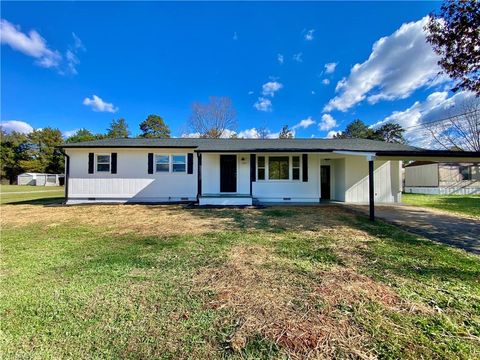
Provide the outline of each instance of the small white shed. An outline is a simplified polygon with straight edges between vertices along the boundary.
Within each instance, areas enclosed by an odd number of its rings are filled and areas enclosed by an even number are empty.
[[[43,186],[57,186],[61,185],[61,178],[63,178],[64,174],[57,174],[35,173],[22,173],[17,178],[17,184],[20,185]]]

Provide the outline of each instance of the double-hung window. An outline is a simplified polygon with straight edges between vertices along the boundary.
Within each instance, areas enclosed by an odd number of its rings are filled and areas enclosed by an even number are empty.
[[[184,155],[172,155],[172,172],[177,173],[185,173],[186,171],[186,156]]]
[[[170,172],[170,156],[168,155],[156,155],[155,158],[156,168],[156,172],[166,173]]]
[[[300,157],[298,156],[292,156],[292,180],[299,180],[300,178]]]
[[[186,173],[186,155],[179,155],[156,154],[155,159],[156,173]]]
[[[111,161],[110,156],[111,155],[100,155],[100,154],[96,156],[96,168],[97,172],[110,172]]]
[[[257,166],[257,176],[258,180],[265,180],[265,173],[266,175],[265,165],[266,163],[265,156],[260,156],[258,157]]]

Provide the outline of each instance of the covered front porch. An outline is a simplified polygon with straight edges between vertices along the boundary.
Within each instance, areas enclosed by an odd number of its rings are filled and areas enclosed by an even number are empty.
[[[270,203],[287,204],[316,204],[327,201],[362,203],[368,203],[368,162],[365,155],[335,152],[272,152],[238,153],[197,152],[198,164],[198,205],[245,205]],[[379,179],[375,195],[380,203],[400,202],[401,192],[400,165],[398,161],[390,162],[383,161],[375,164],[375,176]]]

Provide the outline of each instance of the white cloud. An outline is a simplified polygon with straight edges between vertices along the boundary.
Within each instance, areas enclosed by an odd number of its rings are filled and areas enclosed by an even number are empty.
[[[23,121],[11,120],[9,121],[1,121],[0,126],[1,129],[7,133],[16,132],[27,134],[33,131],[33,127],[29,124]]]
[[[33,30],[26,34],[21,31],[20,27],[12,24],[4,19],[0,19],[0,35],[1,43],[9,45],[11,48],[36,59],[36,64],[45,68],[57,67],[63,58],[59,52],[49,49],[45,40],[37,31]]]
[[[79,130],[80,129],[76,129],[72,130],[62,131],[62,136],[66,139],[67,139],[72,136],[76,134]]]
[[[327,63],[327,65],[326,63],[324,67],[325,69],[325,73],[328,74],[332,74],[335,70],[338,63]]]
[[[423,147],[433,147],[433,140],[430,134],[422,124],[438,120],[457,115],[464,112],[463,103],[476,97],[472,92],[460,92],[448,98],[448,92],[444,91],[442,92],[435,92],[429,95],[424,102],[417,101],[410,107],[402,111],[395,111],[384,119],[373,125],[374,128],[386,123],[391,122],[398,123],[406,130],[405,137],[410,144]]]
[[[325,79],[322,80],[322,84],[327,85],[331,84],[330,83],[330,80],[325,78]]]
[[[235,41],[239,39],[238,38],[237,32],[234,32],[232,39]]]
[[[314,124],[315,124],[315,121],[311,118],[313,117],[309,117],[307,118],[300,121],[300,122],[293,126],[292,127],[293,130],[300,128],[301,128],[305,129]]]
[[[284,56],[281,54],[277,54],[277,61],[281,64],[285,63],[284,62]]]
[[[315,29],[311,29],[307,31],[306,30],[304,37],[305,40],[308,41],[312,41],[314,39],[314,35],[313,35],[315,31]]]
[[[74,42],[65,53],[66,65],[66,71],[60,71],[61,73],[65,72],[74,75],[78,74],[76,67],[80,62],[77,55],[79,51],[85,51],[86,49],[79,37],[74,33],[72,31],[72,35]]]
[[[228,129],[224,130],[223,134],[222,134],[221,138],[229,138],[235,135],[239,138],[252,139],[256,139],[261,138],[261,130],[256,128],[252,128],[250,129],[246,129],[241,131],[237,133],[236,131]],[[185,133],[180,136],[183,138],[199,138],[201,133]],[[274,133],[267,129],[263,131],[267,138],[278,138],[278,133]]]
[[[337,85],[336,90],[339,94],[328,102],[324,109],[325,112],[336,110],[345,111],[366,99],[372,104],[381,100],[393,100],[401,98],[407,98],[412,92],[421,87],[435,85],[447,80],[447,77],[438,77],[439,68],[437,64],[438,57],[433,51],[431,46],[426,41],[424,29],[429,17],[425,17],[417,22],[405,23],[391,35],[381,38],[374,43],[371,54],[365,62],[353,66],[348,77],[341,80]]]
[[[200,133],[198,132],[196,133],[183,133],[181,136],[181,138],[198,138],[200,137]]]
[[[254,91],[248,91],[248,95],[253,95],[254,93]]]
[[[106,102],[96,95],[93,95],[91,99],[87,97],[83,100],[83,104],[91,107],[93,111],[100,112],[109,112],[114,113],[118,111],[118,108],[116,107],[111,103]]]
[[[326,138],[328,138],[328,139],[332,138],[336,135],[340,133],[340,131],[331,130],[333,131],[329,131],[327,134]]]
[[[73,75],[77,74],[76,66],[80,63],[77,55],[79,51],[85,51],[85,47],[79,37],[74,33],[72,33],[73,40],[73,44],[69,46],[63,57],[60,51],[49,49],[46,41],[37,31],[33,30],[29,31],[28,34],[22,32],[20,27],[16,26],[4,19],[0,19],[0,25],[1,43],[9,45],[11,48],[36,59],[35,64],[42,67],[56,69],[58,73],[62,75],[69,74]]]
[[[255,128],[250,128],[252,129],[246,129],[241,131],[237,133],[238,138],[253,139],[258,139],[262,137],[262,135],[266,138],[278,138],[278,136],[279,132],[275,133],[268,129],[263,130]]]
[[[271,81],[262,85],[262,94],[265,96],[269,96],[274,97],[275,93],[276,92],[283,88],[283,84],[280,83],[276,81]]]
[[[337,126],[336,120],[329,114],[323,114],[321,120],[321,121],[318,125],[319,130],[324,131],[330,130],[331,129]]]
[[[295,61],[300,63],[303,62],[303,53],[301,52],[294,54],[292,58]]]
[[[312,95],[315,95],[316,93],[313,89],[311,92]]]
[[[254,106],[257,110],[267,112],[271,112],[272,110],[272,104],[269,98],[259,97],[257,101],[254,105]]]

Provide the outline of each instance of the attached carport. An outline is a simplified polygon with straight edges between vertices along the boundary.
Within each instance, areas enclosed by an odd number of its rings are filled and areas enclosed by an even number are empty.
[[[368,179],[369,189],[369,217],[371,221],[375,220],[374,180],[374,167],[375,161],[387,161],[391,160],[402,161],[425,161],[448,162],[480,162],[480,152],[453,151],[435,150],[426,150],[420,149],[413,151],[386,151],[370,152],[348,151],[333,151],[333,153],[357,156],[366,157],[369,165]]]

